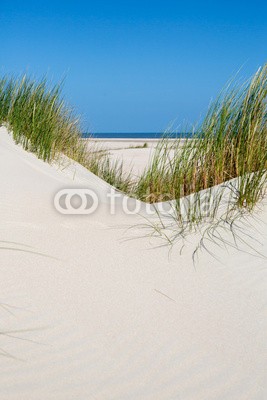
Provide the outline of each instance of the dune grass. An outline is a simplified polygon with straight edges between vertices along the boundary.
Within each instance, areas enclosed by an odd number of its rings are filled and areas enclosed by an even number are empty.
[[[176,200],[176,206],[175,219],[182,224],[186,221],[195,224],[202,221],[208,214],[213,221],[221,203],[222,191],[217,191],[216,197],[209,189],[217,185],[224,184],[230,191],[228,217],[235,207],[243,208],[250,212],[266,192],[267,142],[267,64],[264,67],[258,70],[251,80],[239,86],[233,83],[227,87],[210,107],[206,116],[200,126],[196,129],[193,139],[177,140],[173,145],[167,138],[159,142],[151,164],[140,178],[135,189],[137,197],[145,201],[154,202],[168,200]],[[206,189],[205,212],[200,211],[203,207],[202,191]],[[194,193],[194,196],[188,197],[191,203],[184,207],[185,197]],[[235,186],[231,183],[236,177]]]
[[[195,132],[193,139],[179,139],[170,142],[167,137],[160,141],[154,154],[152,162],[137,181],[132,181],[131,175],[123,173],[123,165],[121,161],[113,162],[105,152],[89,151],[81,137],[80,121],[74,114],[72,109],[66,105],[61,96],[61,85],[50,87],[46,80],[36,81],[25,76],[21,78],[0,78],[0,123],[5,124],[12,133],[16,142],[21,144],[25,149],[33,152],[40,158],[48,162],[56,160],[63,154],[78,162],[109,183],[129,195],[144,201],[152,203],[171,200],[175,200],[175,218],[182,227],[184,223],[194,225],[202,221],[207,215],[208,207],[210,220],[214,219],[221,202],[222,193],[214,199],[214,193],[210,189],[215,186],[229,182],[228,187],[232,195],[229,201],[229,214],[232,210],[233,206],[251,211],[266,192],[267,140],[267,65],[258,70],[251,80],[241,85],[231,83],[210,107],[206,116]],[[205,205],[205,213],[202,213],[203,206],[202,191],[206,189]],[[235,186],[230,182],[237,177]],[[186,198],[190,200],[185,208]]]
[[[74,117],[72,111],[66,107],[60,97],[61,93],[61,85],[49,88],[45,79],[37,82],[24,76],[20,79],[2,79],[0,85],[0,123],[6,123],[9,129],[12,130],[15,141],[22,144],[25,149],[36,153],[38,157],[46,161],[50,162],[62,153],[78,161],[82,160],[83,154],[83,148],[80,141],[80,137],[79,120]]]
[[[87,151],[85,144],[81,139],[82,134],[79,119],[75,116],[73,111],[70,107],[66,105],[61,95],[61,85],[50,87],[46,79],[39,81],[24,76],[20,78],[11,78],[5,77],[0,80],[0,124],[5,124],[12,133],[16,142],[22,145],[25,149],[34,153],[41,159],[48,162],[56,160],[63,154],[78,162],[105,180],[112,185],[124,191],[129,190],[129,176],[124,176],[121,163],[111,163],[109,159],[103,154],[91,153]]]

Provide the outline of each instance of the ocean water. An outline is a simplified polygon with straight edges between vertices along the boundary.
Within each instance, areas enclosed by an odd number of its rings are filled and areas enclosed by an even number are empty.
[[[126,133],[109,132],[107,133],[83,133],[82,137],[85,138],[92,137],[104,139],[154,139],[158,139],[163,137],[167,135],[165,134],[167,133],[145,132],[136,132]],[[185,138],[192,137],[192,133],[171,133],[173,134],[168,134],[167,136],[173,138]]]

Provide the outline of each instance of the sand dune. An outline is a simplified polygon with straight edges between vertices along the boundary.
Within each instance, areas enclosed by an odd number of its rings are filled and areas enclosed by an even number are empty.
[[[267,207],[264,203],[258,212],[248,219],[247,234],[251,234],[251,246],[260,253],[257,258],[250,250],[225,249],[214,246],[217,260],[206,252],[201,252],[196,266],[192,262],[192,252],[198,239],[196,235],[190,236],[182,254],[178,245],[169,253],[168,247],[157,247],[158,241],[143,237],[139,216],[123,214],[120,201],[115,215],[110,215],[106,194],[111,189],[108,185],[77,164],[49,165],[17,146],[5,129],[0,128],[0,277],[0,332],[0,400],[7,400],[246,400],[265,400],[267,396],[266,372],[267,368],[267,263],[263,256],[267,256]],[[92,188],[99,195],[100,205],[93,215],[62,215],[55,210],[52,199],[60,189],[73,188]],[[134,231],[128,231],[125,227],[137,225]],[[127,241],[134,234],[137,238]]]

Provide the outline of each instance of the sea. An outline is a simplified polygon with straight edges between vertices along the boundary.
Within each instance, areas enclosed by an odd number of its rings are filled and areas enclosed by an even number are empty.
[[[177,138],[188,138],[192,137],[192,133],[176,133],[166,134],[166,132],[156,133],[158,132],[127,132],[123,133],[113,132],[106,132],[104,133],[83,133],[82,136],[84,138],[110,139],[159,139],[164,137]]]

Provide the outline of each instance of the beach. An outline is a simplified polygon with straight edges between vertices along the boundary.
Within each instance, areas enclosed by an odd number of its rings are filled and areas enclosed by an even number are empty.
[[[266,25],[267,2],[243,3],[156,1],[1,1],[0,150],[0,400],[267,400],[267,96]]]
[[[131,138],[123,139],[98,139],[94,138],[92,139],[83,139],[87,144],[88,152],[92,151],[102,151],[110,156],[110,158],[115,164],[116,160],[122,161],[123,170],[126,174],[130,174],[134,178],[140,177],[151,162],[156,149],[161,139],[150,139],[152,138],[140,139]],[[176,143],[174,139],[168,139],[169,145],[171,148],[172,143]],[[181,146],[185,140],[181,139]],[[170,156],[172,156],[174,152],[170,151]]]
[[[161,240],[153,237],[143,229],[144,215],[125,213],[122,207],[124,196],[117,200],[115,214],[110,213],[109,194],[111,186],[81,166],[65,157],[61,163],[46,163],[16,144],[5,128],[0,127],[0,183],[1,187],[0,210],[1,327],[0,344],[0,400],[135,400],[239,400],[244,399],[265,400],[267,391],[266,375],[267,361],[266,331],[267,293],[267,203],[263,201],[252,215],[246,217],[245,226],[247,245],[238,242],[238,248],[233,245],[232,231],[225,232],[225,246],[211,242],[197,254],[197,262],[193,263],[192,256],[201,237],[196,233],[188,235],[185,247],[178,242],[171,249]],[[67,188],[78,189],[88,188],[96,192],[99,202],[96,211],[89,215],[62,215],[54,206],[55,194]],[[143,142],[112,141],[104,144],[114,156],[122,155],[129,164],[134,163],[136,175],[145,167],[155,143],[150,141],[147,148],[123,149],[135,145],[142,146]],[[142,208],[144,204],[136,200],[131,200]]]

